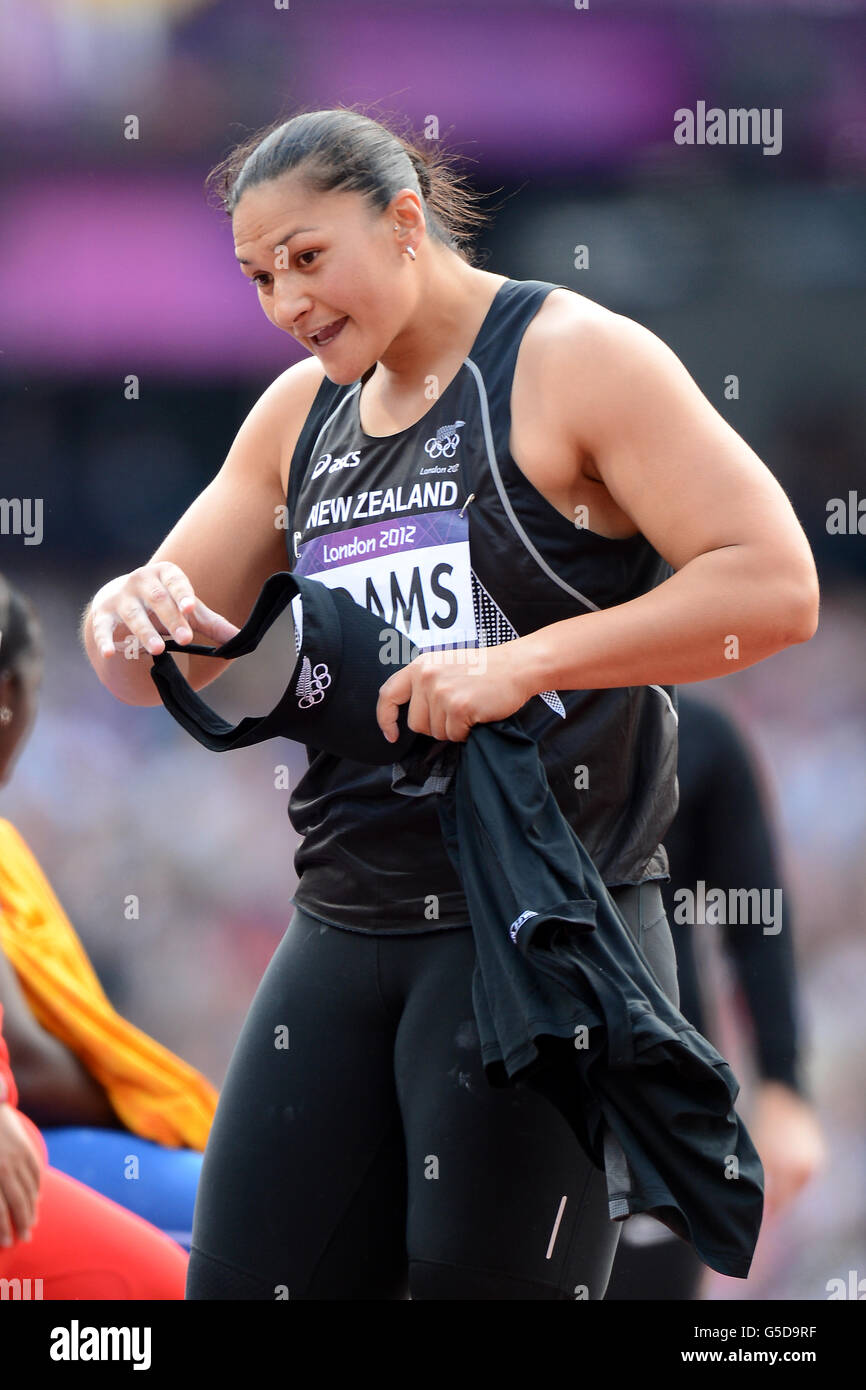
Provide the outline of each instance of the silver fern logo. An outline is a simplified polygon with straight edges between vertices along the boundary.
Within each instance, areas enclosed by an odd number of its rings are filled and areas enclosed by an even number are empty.
[[[302,661],[302,665],[295,692],[298,697],[298,706],[303,710],[323,701],[325,689],[331,684],[330,674],[326,663],[318,663],[312,667],[309,657],[305,655]]]
[[[424,445],[425,450],[431,458],[446,457],[453,457],[460,442],[458,431],[467,423],[462,420],[457,420],[452,424],[440,427],[433,436]]]

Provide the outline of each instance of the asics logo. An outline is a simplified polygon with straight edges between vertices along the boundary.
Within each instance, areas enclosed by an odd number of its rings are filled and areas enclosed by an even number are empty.
[[[512,942],[516,941],[517,934],[524,923],[530,918],[539,914],[536,911],[527,909],[515,919],[510,926],[509,931],[509,935]]]
[[[424,445],[425,450],[431,458],[443,457],[453,457],[460,442],[458,431],[467,423],[462,420],[458,420],[452,424],[441,427]]]
[[[357,467],[360,461],[360,451],[355,450],[342,457],[334,457],[330,453],[326,453],[317,460],[311,474],[311,479],[315,479],[325,472],[332,473],[341,469]]]
[[[298,697],[298,706],[302,709],[306,709],[323,701],[325,689],[331,684],[330,674],[326,663],[318,663],[312,667],[309,657],[305,655],[303,659],[300,673],[295,692]]]

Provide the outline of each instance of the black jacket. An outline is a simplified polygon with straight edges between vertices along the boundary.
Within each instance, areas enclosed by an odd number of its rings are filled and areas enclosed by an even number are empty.
[[[751,1139],[733,1107],[740,1088],[727,1062],[664,995],[587,852],[563,816],[551,792],[534,742],[514,718],[475,726],[464,744],[437,744],[395,766],[393,788],[407,795],[436,794],[442,831],[469,903],[477,960],[473,981],[473,1000],[486,1074],[492,1085],[526,1084],[548,1097],[562,1112],[595,1165],[606,1172],[611,1220],[647,1211],[692,1245],[705,1264],[726,1275],[746,1278],[760,1229],[763,1204],[763,1169]]]
[[[374,719],[383,668],[379,659],[380,619],[339,592],[283,571],[267,579],[244,628],[219,649],[165,640],[165,652],[153,658],[152,676],[167,709],[204,746],[223,751],[281,735],[393,768],[393,789],[412,795],[436,795],[442,833],[468,902],[477,958],[472,994],[486,1074],[494,1086],[525,1082],[547,1096],[563,1113],[589,1156],[607,1175],[611,1219],[648,1211],[690,1242],[705,1263],[725,1274],[746,1277],[759,1230],[763,1204],[762,1171],[756,1151],[733,1108],[739,1086],[726,1062],[669,1001],[646,964],[591,858],[554,800],[536,744],[516,716],[473,728],[465,744],[437,741],[409,730],[403,706],[399,742],[390,745]],[[270,714],[227,725],[186,682],[169,653],[182,650],[224,658],[249,654],[290,600],[301,596],[304,618],[286,691]]]

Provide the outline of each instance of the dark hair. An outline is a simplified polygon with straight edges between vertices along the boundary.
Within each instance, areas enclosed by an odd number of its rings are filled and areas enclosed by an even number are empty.
[[[207,176],[206,189],[215,189],[225,212],[231,216],[245,190],[297,169],[313,192],[356,191],[365,196],[376,210],[383,212],[399,188],[408,187],[420,193],[429,234],[471,263],[468,241],[487,219],[479,204],[479,195],[454,168],[450,158],[437,148],[426,149],[397,133],[393,126],[350,107],[302,112],[285,121],[279,121],[237,145]]]
[[[0,574],[0,680],[10,677],[19,681],[26,675],[37,676],[41,674],[42,662],[41,626],[34,605],[4,577]]]

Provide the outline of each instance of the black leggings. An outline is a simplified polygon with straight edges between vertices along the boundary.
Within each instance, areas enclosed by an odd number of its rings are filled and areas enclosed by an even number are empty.
[[[376,937],[332,928],[298,908],[261,981],[232,1056],[205,1155],[196,1203],[186,1299],[286,1299],[603,1299],[621,1228],[608,1217],[605,1174],[592,1166],[565,1120],[549,1101],[524,1087],[494,1089],[483,1073],[470,992],[475,954],[471,928]],[[657,884],[616,891],[616,898],[663,987],[676,999],[676,968],[672,939]]]

